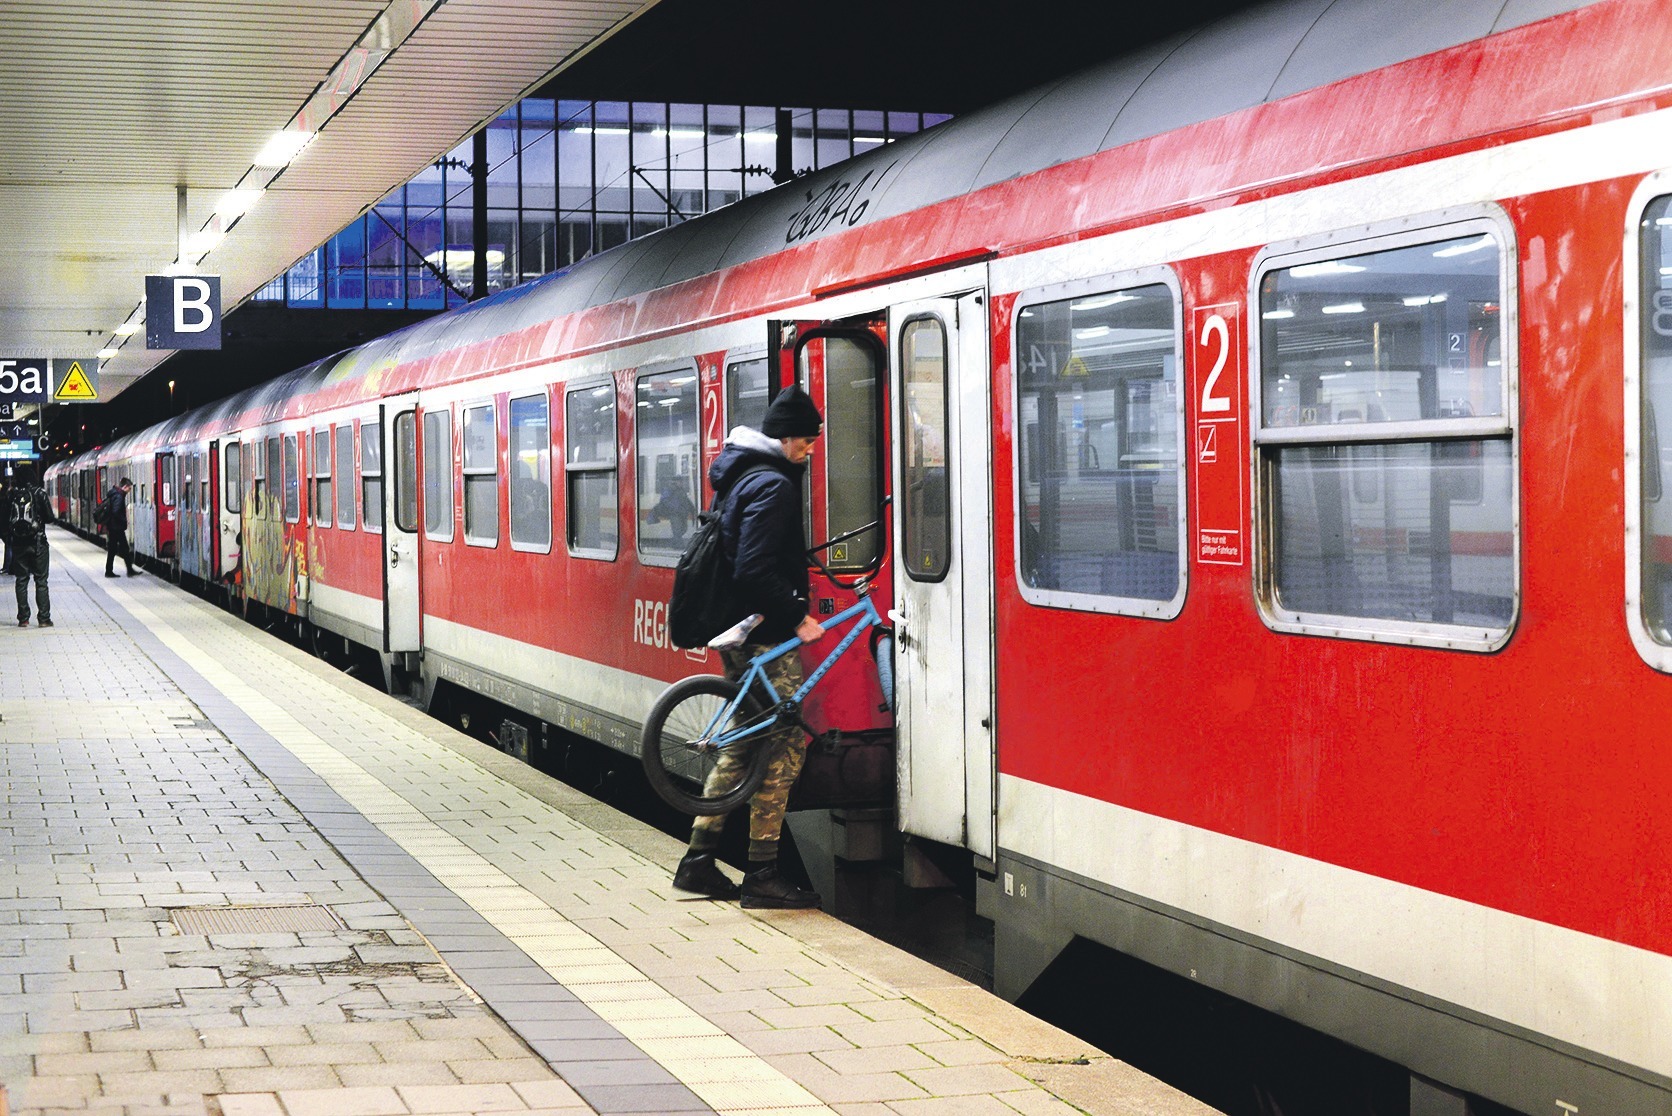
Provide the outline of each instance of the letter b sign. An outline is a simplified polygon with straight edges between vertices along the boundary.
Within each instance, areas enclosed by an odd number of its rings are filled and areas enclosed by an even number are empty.
[[[151,349],[221,349],[221,333],[220,277],[213,276],[151,275],[146,277],[146,348]]]

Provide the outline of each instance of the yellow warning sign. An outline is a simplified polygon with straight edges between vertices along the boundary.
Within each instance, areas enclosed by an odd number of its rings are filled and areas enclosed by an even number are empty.
[[[1082,357],[1074,354],[1065,366],[1060,375],[1065,378],[1070,377],[1090,377],[1089,369]]]
[[[98,399],[98,393],[78,360],[74,360],[58,385],[54,395],[55,401],[92,401]]]

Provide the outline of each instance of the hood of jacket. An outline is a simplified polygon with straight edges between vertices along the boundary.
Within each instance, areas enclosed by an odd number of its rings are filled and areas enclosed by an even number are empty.
[[[752,467],[764,464],[797,481],[805,470],[805,465],[791,463],[785,456],[780,442],[746,426],[737,426],[730,432],[719,454],[711,464],[709,471],[709,480],[717,496],[724,497],[743,473]]]

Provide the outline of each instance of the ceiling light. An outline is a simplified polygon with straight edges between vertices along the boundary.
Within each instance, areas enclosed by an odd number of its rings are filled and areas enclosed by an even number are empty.
[[[1264,312],[1261,317],[1266,320],[1275,320],[1292,318],[1296,315],[1293,309],[1280,308]]]
[[[1073,302],[1070,307],[1072,310],[1085,311],[1103,308],[1124,302],[1136,300],[1136,296],[1128,294],[1112,294],[1093,297]]]
[[[743,133],[744,141],[765,142],[771,142],[776,140],[776,134],[772,132],[759,132],[752,131]]]
[[[1111,327],[1107,326],[1097,326],[1085,328],[1077,328],[1072,331],[1076,340],[1086,340],[1098,338],[1105,336],[1112,332]]]
[[[866,136],[855,136],[852,141],[857,144],[882,144],[888,141],[884,137]]]
[[[109,347],[97,351],[96,358],[102,360],[107,360],[113,358],[118,355],[118,349]]]
[[[624,136],[631,135],[631,129],[623,127],[612,127],[606,126],[596,127],[583,126],[573,129],[577,134],[588,135]]]
[[[1488,234],[1481,237],[1477,240],[1456,244],[1432,252],[1433,258],[1446,258],[1460,256],[1496,246],[1492,236]]]
[[[214,212],[222,217],[224,225],[248,213],[264,195],[264,189],[233,189],[224,194],[215,206]]]
[[[706,133],[703,129],[681,128],[670,128],[666,129],[657,129],[654,134],[676,139],[702,139],[706,137]]]
[[[1341,261],[1332,260],[1318,263],[1298,265],[1288,270],[1291,276],[1298,278],[1332,275],[1338,275],[1361,272],[1366,270],[1365,266],[1345,263]]]
[[[1325,314],[1348,314],[1365,312],[1365,307],[1362,302],[1353,302],[1323,306],[1320,311]]]
[[[184,254],[187,260],[195,263],[219,246],[225,235],[219,228],[209,227],[188,236],[185,243]]]
[[[308,146],[317,135],[315,131],[287,129],[274,134],[253,160],[254,166],[275,169],[287,166]]]
[[[115,336],[122,337],[126,337],[131,336],[139,332],[143,329],[143,323],[141,322],[130,320],[117,327],[113,332]]]

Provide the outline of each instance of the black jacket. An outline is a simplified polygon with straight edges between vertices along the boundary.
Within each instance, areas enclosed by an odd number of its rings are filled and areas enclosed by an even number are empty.
[[[738,620],[758,612],[765,618],[750,637],[751,642],[776,643],[793,637],[797,626],[808,613],[809,581],[802,517],[802,485],[806,466],[793,464],[784,457],[778,442],[750,428],[736,428],[709,469],[709,479],[722,506],[721,543],[733,569],[732,601]]]
[[[110,490],[105,498],[106,516],[105,527],[108,534],[124,533],[128,530],[127,496],[119,485]]]

